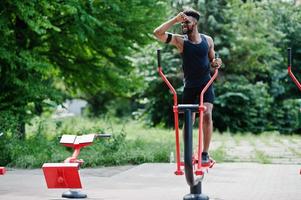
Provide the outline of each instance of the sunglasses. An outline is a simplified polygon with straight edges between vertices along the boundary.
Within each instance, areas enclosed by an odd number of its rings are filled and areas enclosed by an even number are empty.
[[[191,22],[187,20],[187,21],[181,23],[181,25],[188,25],[192,23],[193,22]]]

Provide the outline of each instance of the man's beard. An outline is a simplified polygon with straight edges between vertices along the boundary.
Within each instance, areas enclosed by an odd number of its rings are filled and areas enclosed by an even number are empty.
[[[182,32],[183,34],[187,34],[187,35],[192,33],[193,31],[193,27],[192,29],[186,28],[182,28]]]

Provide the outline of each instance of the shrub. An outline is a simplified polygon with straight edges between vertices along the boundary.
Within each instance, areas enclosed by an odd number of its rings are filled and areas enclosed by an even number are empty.
[[[243,77],[231,77],[225,81],[216,83],[216,97],[215,106],[213,114],[214,125],[220,132],[224,132],[228,129],[232,132],[250,132],[257,133],[265,131],[271,129],[272,123],[268,118],[269,113],[273,99],[268,92],[268,87],[265,83],[259,82],[255,84],[251,84],[248,80]]]
[[[272,112],[273,116],[272,117],[274,124],[274,125],[280,133],[284,133],[286,134],[294,132],[300,132],[301,130],[301,115],[300,111],[301,103],[301,99],[289,99],[281,102],[277,105],[274,106]]]

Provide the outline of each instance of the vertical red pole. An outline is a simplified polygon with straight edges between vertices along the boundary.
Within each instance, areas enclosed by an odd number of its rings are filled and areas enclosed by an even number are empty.
[[[74,148],[74,151],[71,157],[69,157],[63,161],[65,162],[63,163],[83,163],[83,160],[78,160],[77,157],[79,156],[80,152],[80,151],[83,146],[79,145],[74,145],[73,150]]]
[[[179,132],[178,117],[178,110],[177,106],[173,106],[174,118],[175,133],[176,141],[176,155],[177,165],[177,169],[175,173],[177,175],[181,175],[184,173],[181,171],[180,148]]]
[[[291,48],[289,48],[287,49],[288,53],[288,73],[291,78],[296,85],[301,92],[301,85],[300,83],[294,75],[291,69],[292,63],[292,53]],[[300,173],[301,176],[301,168],[299,173]]]
[[[291,70],[291,66],[288,66],[288,72],[291,78],[298,88],[300,91],[301,89],[301,85],[297,79],[294,75]]]
[[[163,80],[167,85],[170,90],[173,94],[174,106],[173,105],[174,118],[174,122],[176,142],[176,155],[177,165],[177,169],[175,173],[176,175],[180,175],[185,174],[181,170],[180,150],[180,143],[179,134],[178,115],[178,109],[177,105],[178,105],[177,99],[177,95],[176,91],[166,77],[163,72],[161,66],[161,58],[160,51],[158,48],[157,52],[158,70],[159,74]]]
[[[198,150],[198,167],[196,168],[201,169],[202,163],[202,156],[201,158],[203,147],[203,115],[205,108],[203,104],[203,95],[201,95],[201,97],[199,109],[199,133]]]
[[[74,159],[78,159],[77,158],[79,155],[81,147],[79,146],[75,146],[74,151],[72,156]]]
[[[292,63],[292,57],[291,48],[288,48],[288,73],[291,78],[298,88],[300,91],[301,89],[301,85],[300,83],[297,79],[293,73],[291,69]]]
[[[5,167],[0,167],[0,175],[4,175],[6,172],[6,171]]]
[[[199,131],[198,152],[198,161],[197,170],[200,170],[202,166],[201,157],[202,152],[203,148],[203,114],[206,108],[204,105],[203,100],[204,95],[207,90],[213,82],[217,76],[218,74],[218,68],[215,68],[214,74],[213,75],[202,91],[200,95],[199,113],[200,113],[199,127]]]

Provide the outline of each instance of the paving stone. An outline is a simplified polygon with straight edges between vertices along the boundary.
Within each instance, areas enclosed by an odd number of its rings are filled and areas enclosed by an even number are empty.
[[[299,175],[300,165],[283,165],[247,163],[217,163],[205,176],[203,183],[203,193],[207,194],[211,200],[252,200],[256,199],[265,200],[300,200],[301,194],[301,175]],[[174,176],[175,165],[163,163],[158,164],[153,163],[151,164],[144,164],[137,166],[130,166],[118,168],[108,168],[82,169],[81,174],[84,187],[83,192],[88,193],[88,199],[99,200],[182,200],[184,195],[190,192],[184,176]],[[4,176],[0,176],[0,199],[7,200],[62,200],[61,193],[67,190],[63,189],[54,189],[48,190],[41,170],[16,170],[9,169],[8,173]]]

